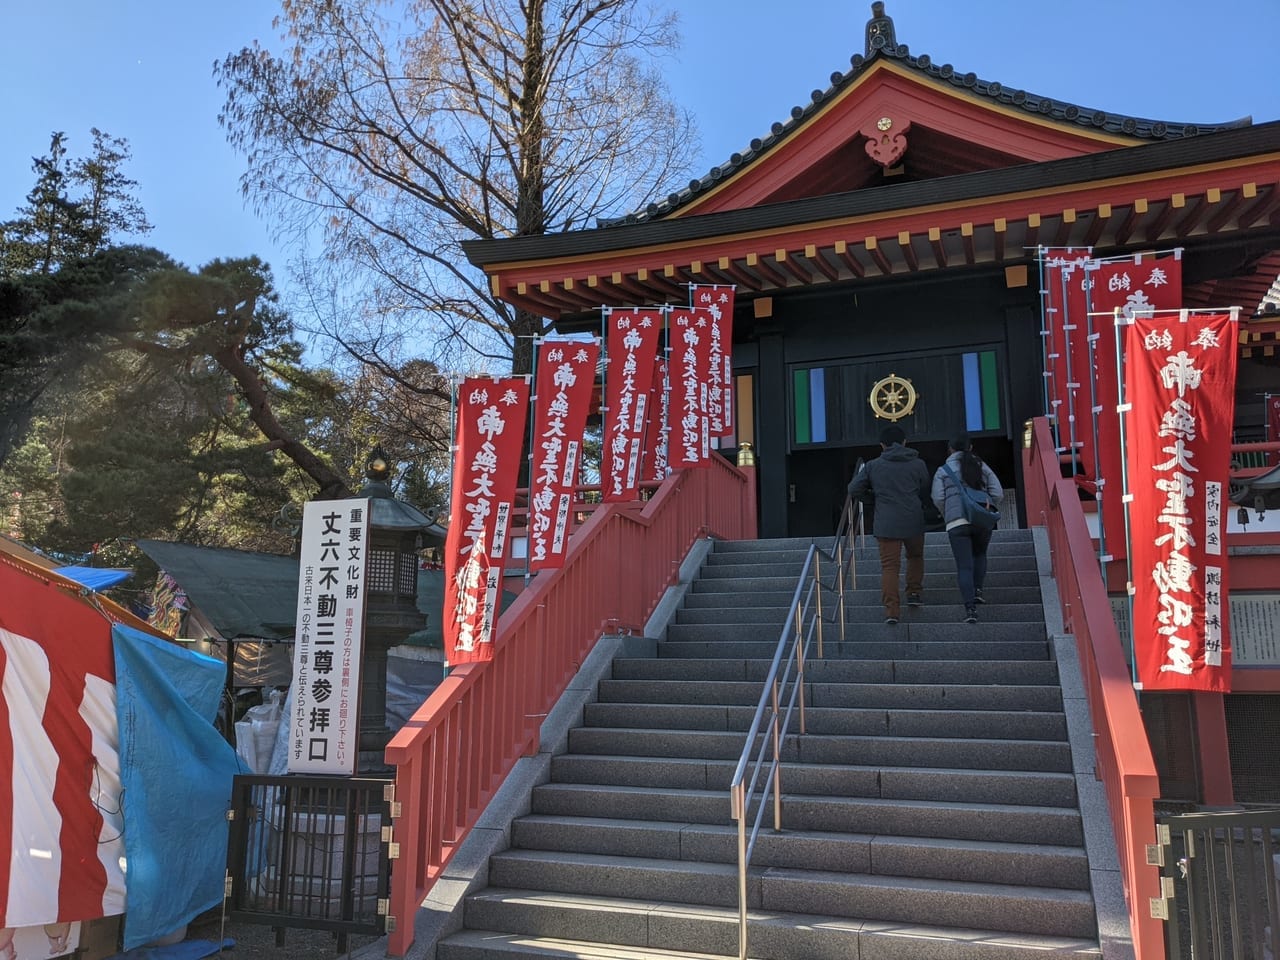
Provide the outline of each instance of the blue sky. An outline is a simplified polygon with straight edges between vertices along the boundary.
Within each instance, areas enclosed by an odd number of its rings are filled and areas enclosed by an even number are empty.
[[[238,188],[244,161],[229,147],[216,119],[223,98],[212,77],[212,63],[256,39],[280,49],[271,20],[279,5],[271,0],[222,0],[217,4],[167,0],[8,0],[0,6],[0,87],[4,92],[4,128],[0,143],[0,218],[10,217],[32,185],[31,156],[44,153],[52,130],[67,132],[72,156],[88,151],[92,126],[129,140],[134,157],[128,168],[155,229],[147,241],[193,267],[216,257],[258,254],[275,265],[280,280],[290,253],[272,240],[270,226],[246,207]],[[900,44],[983,78],[1091,107],[1177,122],[1219,122],[1250,115],[1258,122],[1280,119],[1280,85],[1275,66],[1280,23],[1280,0],[1075,0],[1071,4],[1031,0],[886,0]],[[703,133],[703,171],[726,159],[829,83],[831,73],[848,69],[850,55],[861,52],[870,3],[843,0],[687,0],[671,3],[682,11],[684,47],[667,72],[674,97],[693,112]]]

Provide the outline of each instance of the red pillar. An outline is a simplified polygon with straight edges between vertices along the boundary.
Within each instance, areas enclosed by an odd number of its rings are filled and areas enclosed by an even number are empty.
[[[1192,703],[1194,712],[1202,803],[1208,806],[1232,806],[1234,800],[1223,694],[1196,691],[1192,693]]]

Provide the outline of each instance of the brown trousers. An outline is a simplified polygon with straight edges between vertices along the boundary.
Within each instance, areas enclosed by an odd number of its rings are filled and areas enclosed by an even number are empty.
[[[900,586],[901,555],[904,548],[907,556],[906,589],[908,595],[922,593],[924,570],[924,534],[903,539],[877,538],[881,568],[881,582],[882,600],[886,617],[899,618],[901,605]]]

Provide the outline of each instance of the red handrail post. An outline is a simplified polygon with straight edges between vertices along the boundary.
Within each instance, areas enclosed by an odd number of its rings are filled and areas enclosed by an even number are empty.
[[[1157,843],[1153,796],[1132,795],[1126,798],[1126,819],[1135,831],[1129,840],[1128,850],[1121,851],[1130,863],[1123,872],[1134,878],[1128,901],[1135,960],[1167,960],[1164,921],[1152,916],[1151,903],[1162,898],[1158,868],[1148,863],[1147,856],[1148,847],[1154,848]]]

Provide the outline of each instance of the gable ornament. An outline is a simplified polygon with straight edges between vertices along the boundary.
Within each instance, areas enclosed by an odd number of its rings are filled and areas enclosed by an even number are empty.
[[[885,168],[895,167],[900,162],[908,146],[906,134],[910,131],[910,121],[896,120],[887,115],[883,115],[873,125],[863,128],[860,132],[866,139],[865,148],[868,155],[873,161]]]

